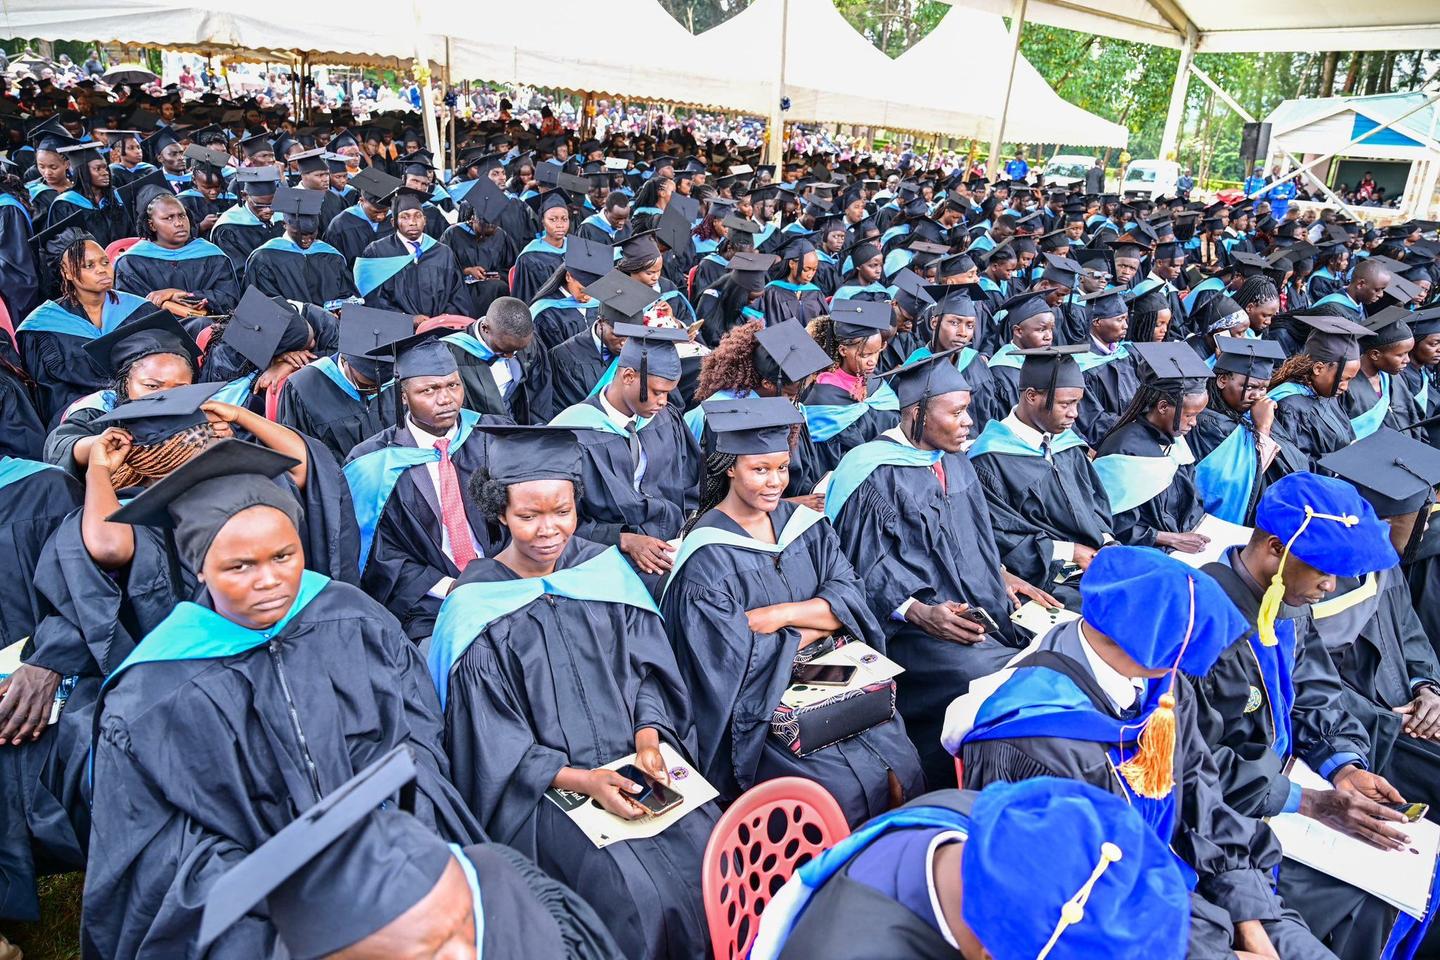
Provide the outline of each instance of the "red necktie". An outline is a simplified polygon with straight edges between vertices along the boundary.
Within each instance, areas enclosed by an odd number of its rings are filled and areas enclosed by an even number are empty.
[[[439,496],[443,523],[449,539],[455,565],[462,573],[476,555],[465,511],[457,472],[448,451],[450,440],[445,437],[435,441],[434,448],[440,452],[439,471]]]
[[[941,461],[937,460],[931,467],[937,477],[943,494],[947,493],[947,488],[945,472]]]

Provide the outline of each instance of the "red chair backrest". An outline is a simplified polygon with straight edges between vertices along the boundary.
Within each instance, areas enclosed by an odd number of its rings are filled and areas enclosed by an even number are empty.
[[[129,237],[116,240],[107,246],[105,251],[108,259],[112,262],[131,247],[139,243],[142,238],[136,237]]]
[[[416,330],[417,334],[429,332],[433,330],[462,330],[475,321],[467,316],[456,314],[444,314],[431,317],[417,326]]]
[[[955,764],[957,787],[963,789],[963,783],[964,769],[962,760],[958,755],[954,759]]]
[[[265,418],[273,422],[277,422],[278,402],[281,392],[290,375],[286,375],[271,383],[266,392],[265,403]]]
[[[512,265],[507,274],[507,287],[513,295],[516,275],[516,267]]]
[[[687,275],[686,287],[687,291],[687,297],[693,302],[695,295],[694,286],[699,264],[697,263],[688,270]]]
[[[794,872],[820,852],[851,834],[842,809],[830,794],[816,782],[798,777],[785,777],[763,782],[739,797],[718,821],[707,843],[702,866],[703,895],[714,960],[736,960],[747,955],[757,931],[761,911]]]
[[[17,344],[15,331],[8,307],[3,298],[0,298],[0,329],[3,329],[8,335],[12,344]]]

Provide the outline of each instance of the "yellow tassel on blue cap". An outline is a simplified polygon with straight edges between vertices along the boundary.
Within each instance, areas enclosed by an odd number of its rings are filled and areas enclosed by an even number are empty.
[[[1263,596],[1257,618],[1257,626],[1259,637],[1263,645],[1274,647],[1278,642],[1275,623],[1284,604],[1285,588],[1283,576],[1285,564],[1291,553],[1292,547],[1313,519],[1332,520],[1350,528],[1361,522],[1356,515],[1334,515],[1317,513],[1307,503],[1304,507],[1305,518],[1284,546],[1279,566]]]

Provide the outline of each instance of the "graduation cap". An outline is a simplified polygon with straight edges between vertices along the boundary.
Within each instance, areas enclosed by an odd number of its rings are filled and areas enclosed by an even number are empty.
[[[739,216],[738,214],[730,213],[722,221],[722,225],[729,231],[738,231],[751,235],[758,234],[762,229],[760,225],[753,220]]]
[[[804,421],[804,414],[784,396],[705,401],[702,405],[706,424],[715,435],[715,450],[720,453],[734,455],[760,455],[790,451],[790,428]]]
[[[412,858],[410,845],[395,840],[424,837],[423,833],[367,830],[384,820],[401,821],[402,812],[383,809],[399,794],[402,807],[410,807],[417,770],[411,747],[402,743],[325,796],[215,880],[206,896],[196,947],[201,952],[263,900],[271,898],[267,912],[290,956],[322,956],[341,950],[387,925],[429,893],[452,858],[448,847],[435,837],[433,857]],[[306,893],[334,891],[320,911]]]
[[[1150,383],[1197,381],[1202,383],[1212,376],[1211,370],[1191,347],[1183,342],[1166,342],[1156,343],[1142,342],[1133,344],[1132,348],[1138,353],[1142,364],[1141,376],[1144,381]]]
[[[141,141],[142,150],[154,161],[158,161],[160,155],[169,145],[180,143],[180,138],[172,127],[160,126],[149,137]]]
[[[477,425],[475,429],[488,435],[490,440],[487,450],[487,467],[491,479],[506,485],[539,480],[567,480],[578,482],[581,476],[581,450],[573,428],[553,425],[522,425],[498,423]]]
[[[394,191],[389,198],[391,209],[397,215],[408,210],[422,210],[429,199],[429,193],[403,186]]]
[[[769,271],[779,262],[779,258],[771,254],[762,254],[751,251],[738,251],[729,260],[729,270],[739,286],[745,291],[753,293],[763,289],[766,284]]]
[[[552,188],[538,193],[534,196],[527,198],[524,202],[534,210],[536,214],[542,216],[549,209],[562,208],[568,211],[572,201],[566,190],[558,188]]]
[[[1047,394],[1047,410],[1053,406],[1055,390],[1062,388],[1085,388],[1083,374],[1075,358],[1088,351],[1088,346],[1083,344],[1066,346],[1060,345],[1018,350],[1014,352],[1023,357],[1018,383],[1019,390],[1034,389]]]
[[[1376,349],[1414,339],[1409,324],[1414,314],[1403,306],[1391,305],[1367,317],[1362,325],[1370,331],[1366,336],[1360,338],[1359,345],[1362,350]]]
[[[939,284],[924,286],[924,293],[936,306],[935,314],[937,319],[942,316],[949,315],[972,317],[978,316],[978,310],[968,285],[954,284]]]
[[[1243,251],[1231,251],[1231,257],[1232,261],[1242,275],[1248,277],[1263,273],[1271,266],[1264,257]]]
[[[313,149],[288,157],[290,163],[294,163],[299,173],[311,173],[328,172],[328,166],[326,162],[327,151],[323,149]]]
[[[754,357],[755,370],[761,379],[774,384],[779,390],[786,382],[799,383],[809,376],[829,368],[834,363],[798,320],[791,319],[780,323],[767,326],[756,334],[757,345]]]
[[[1071,258],[1048,252],[1043,254],[1046,263],[1040,279],[1048,281],[1072,290],[1076,285],[1082,266]]]
[[[323,207],[324,194],[319,191],[302,189],[281,185],[277,190],[272,206],[274,210],[279,211],[287,217],[299,217],[318,218]]]
[[[391,349],[395,356],[394,378],[398,381],[418,377],[446,377],[458,371],[458,364],[449,348],[433,330],[409,336],[392,344]],[[370,354],[384,353],[383,349]]]
[[[1099,290],[1078,295],[1078,299],[1087,304],[1092,319],[1107,319],[1127,315],[1129,311],[1124,299],[1125,289],[1118,287],[1108,286]]]
[[[203,146],[191,145],[185,149],[184,156],[192,162],[192,167],[197,168],[203,167],[212,172],[217,173],[230,164],[231,160],[229,155],[223,151],[211,149]]]
[[[273,196],[280,181],[278,172],[274,167],[268,165],[263,167],[238,169],[234,177],[234,182],[246,196],[255,197]]]
[[[1440,333],[1440,306],[1434,306],[1427,309],[1420,310],[1412,313],[1409,319],[1412,333],[1417,340],[1426,336]]]
[[[832,302],[830,311],[836,339],[841,342],[868,338],[891,328],[893,313],[891,305],[888,301],[856,300],[851,299]]]
[[[209,422],[200,407],[225,386],[225,382],[208,382],[187,385],[153,393],[126,402],[93,422],[101,431],[112,426],[123,428],[130,434],[135,444],[141,446],[155,446],[188,429]]]
[[[896,301],[909,316],[916,317],[927,307],[936,302],[928,291],[926,280],[907,267],[900,269],[891,280],[897,291]]]
[[[390,196],[403,186],[402,181],[373,167],[367,167],[348,179],[348,185],[354,187],[368,200],[374,205],[388,206]]]
[[[644,310],[659,298],[659,294],[651,287],[615,269],[610,268],[611,258],[608,247],[604,247],[607,272],[585,287],[584,293],[600,303],[600,318],[612,324],[638,325]],[[572,236],[570,240],[572,244],[577,238]]]
[[[1391,306],[1405,307],[1421,296],[1421,290],[1417,285],[1403,276],[1405,265],[1400,265],[1399,270],[1395,271],[1390,282],[1376,301],[1371,305],[1370,309],[1387,309]]]
[[[1392,518],[1419,511],[1434,500],[1434,487],[1440,483],[1440,450],[1383,426],[1373,434],[1319,460],[1317,465],[1352,483],[1380,518]]]
[[[672,251],[685,252],[691,248],[691,218],[683,214],[672,201],[655,225],[656,237]],[[696,212],[698,215],[698,204],[696,204]]]
[[[57,138],[63,141],[69,141],[73,140],[68,130],[61,122],[60,117],[56,114],[30,127],[25,133],[26,139],[38,149],[53,149],[44,145],[44,141],[53,138]]]
[[[612,325],[614,334],[627,338],[618,358],[618,367],[636,370],[641,378],[640,401],[647,402],[649,395],[649,377],[656,376],[666,381],[678,382],[682,375],[680,359],[675,344],[689,341],[688,333],[681,328],[648,326],[631,322],[617,322]]]
[[[306,322],[293,308],[283,307],[254,287],[248,287],[226,325],[222,340],[260,370],[266,369],[274,358],[289,329],[295,327],[297,332]]]
[[[640,260],[651,262],[660,257],[661,252],[656,239],[657,232],[655,228],[634,233],[620,241],[616,244],[623,258],[631,260]]]
[[[158,354],[170,354],[187,357],[193,371],[199,365],[200,351],[194,340],[167,311],[157,309],[140,318],[129,318],[120,327],[108,334],[86,342],[83,348],[99,368],[114,377],[142,358]]]
[[[888,379],[898,398],[902,409],[947,393],[970,390],[971,386],[955,364],[961,348],[956,348],[911,360],[880,375],[881,379]],[[910,437],[912,442],[918,443],[924,432],[924,408],[916,418]]]
[[[566,250],[563,257],[565,267],[568,273],[583,285],[592,284],[610,272],[614,263],[612,248],[609,244],[587,239],[579,236],[572,236],[567,239]]]
[[[1293,318],[1311,328],[1301,352],[1318,362],[1344,364],[1359,358],[1358,338],[1368,336],[1370,332],[1367,328],[1343,317],[1328,315],[1306,315]]]
[[[857,267],[862,264],[883,256],[879,237],[863,237],[842,250],[842,255],[849,258],[853,266]]]
[[[1217,374],[1222,372],[1237,373],[1249,378],[1268,381],[1276,367],[1286,359],[1284,349],[1275,341],[1246,337],[1221,336],[1215,338],[1216,355],[1214,369]]]
[[[87,228],[90,211],[81,209],[56,223],[51,224],[44,230],[37,233],[31,238],[30,243],[40,257],[48,262],[58,256],[64,247],[81,238],[96,240]]]
[[[1045,301],[1046,291],[1032,291],[1023,292],[1011,297],[1002,303],[1001,309],[1006,311],[1006,321],[1012,327],[1034,317],[1048,313],[1053,315],[1054,309]]]
[[[340,313],[338,350],[360,375],[377,385],[390,377],[398,350],[395,345],[414,336],[414,320],[410,315],[353,304],[345,307]]]

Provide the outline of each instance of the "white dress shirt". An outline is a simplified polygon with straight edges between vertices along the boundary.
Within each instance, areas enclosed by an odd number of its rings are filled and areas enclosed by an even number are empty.
[[[627,416],[619,411],[608,399],[605,391],[601,390],[597,395],[602,409],[608,420],[628,436],[628,426],[639,418],[633,415]],[[635,467],[632,479],[634,489],[638,490],[643,479],[648,461],[648,457],[641,444],[639,462]]]

